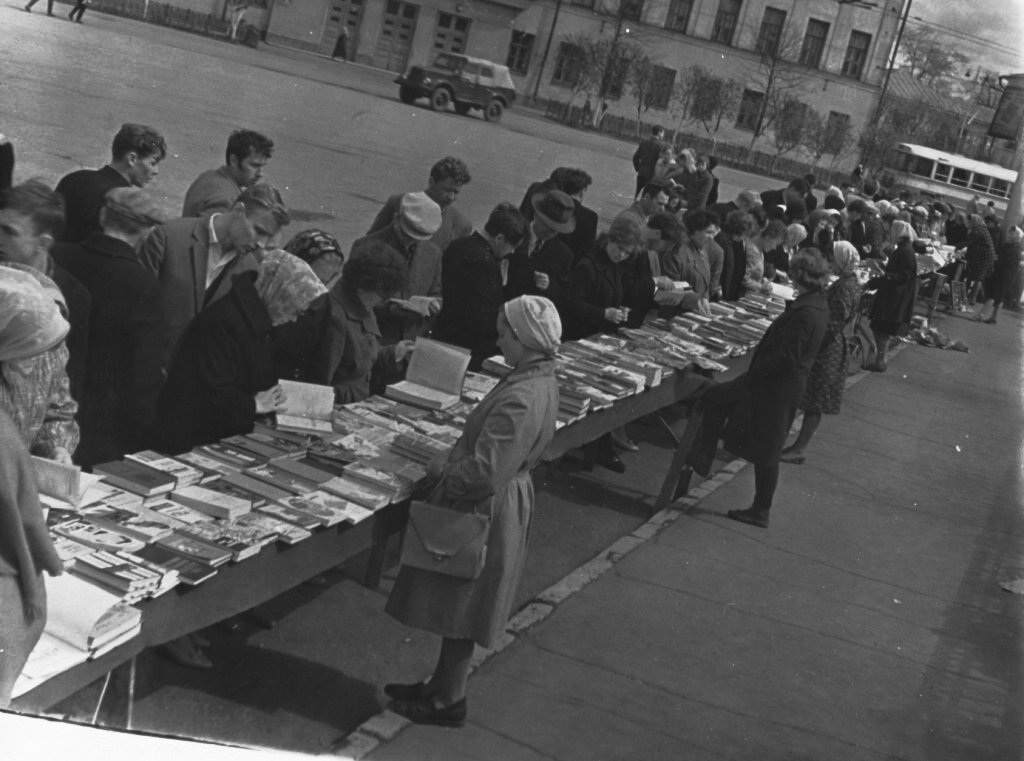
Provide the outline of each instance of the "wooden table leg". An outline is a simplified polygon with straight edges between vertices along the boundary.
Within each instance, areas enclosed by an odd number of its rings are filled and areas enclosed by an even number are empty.
[[[654,507],[654,513],[664,509],[672,502],[688,490],[692,470],[686,464],[703,417],[703,402],[698,399],[694,403],[686,425],[670,464]]]

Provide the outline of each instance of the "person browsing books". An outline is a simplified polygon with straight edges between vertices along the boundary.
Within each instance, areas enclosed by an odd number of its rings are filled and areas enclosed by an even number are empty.
[[[12,689],[44,627],[46,619],[46,594],[43,572],[55,577],[64,571],[50,538],[38,497],[35,474],[20,430],[4,406],[0,404],[0,709],[6,709],[10,702]],[[52,297],[31,273],[0,267],[0,370],[6,370],[8,364],[32,359],[51,350],[64,340],[69,328]]]
[[[448,455],[431,463],[427,472],[438,481],[433,500],[437,503],[487,515],[491,522],[482,574],[471,581],[402,565],[385,610],[402,624],[434,633],[443,637],[437,664],[430,679],[423,683],[385,685],[391,710],[417,723],[461,727],[467,718],[466,687],[474,644],[492,648],[505,629],[526,559],[527,540],[534,504],[534,491],[530,473],[552,440],[558,404],[558,391],[553,360],[562,330],[557,310],[547,298],[526,295],[505,303],[497,319],[498,345],[505,360],[514,369],[468,415],[463,434]]]
[[[442,305],[432,337],[436,340],[471,349],[470,370],[478,371],[485,359],[497,353],[496,320],[504,301],[503,286],[507,280],[508,258],[527,234],[527,224],[523,214],[510,203],[503,203],[493,209],[483,230],[453,242],[444,253],[442,273]]]
[[[413,346],[412,341],[402,341],[390,346],[381,346],[381,334],[376,315],[376,308],[395,294],[401,292],[406,283],[407,269],[400,254],[382,241],[372,241],[353,254],[343,267],[341,277],[330,290],[330,326],[312,355],[311,382],[330,385],[335,389],[335,401],[342,404],[362,400],[374,393],[381,392],[386,384],[401,377],[404,365]]]
[[[152,435],[152,448],[168,454],[175,454],[233,435],[252,432],[256,416],[272,413],[281,407],[284,397],[273,371],[274,359],[273,328],[297,319],[326,288],[308,265],[285,251],[277,250],[266,255],[256,272],[246,272],[235,275],[231,292],[198,316],[187,331],[160,397]]]

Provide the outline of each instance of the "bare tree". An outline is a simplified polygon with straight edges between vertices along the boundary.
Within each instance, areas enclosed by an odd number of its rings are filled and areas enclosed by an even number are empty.
[[[909,68],[914,77],[925,82],[930,86],[950,92],[952,80],[959,79],[962,71],[970,59],[958,50],[955,40],[929,27],[920,25],[908,27],[904,32],[900,47],[900,62]]]
[[[831,155],[832,159],[829,163],[830,168],[834,168],[840,159],[844,157],[855,144],[851,123],[849,119],[824,118],[821,114],[814,110],[809,108],[805,116],[806,125],[804,131],[803,145],[812,156],[816,165],[820,164],[824,155]]]
[[[638,135],[641,128],[643,114],[655,103],[657,98],[661,95],[656,74],[657,65],[649,56],[642,54],[631,62],[628,76],[631,92],[636,102]]]
[[[759,91],[763,96],[753,128],[750,146],[752,151],[758,139],[772,130],[776,121],[784,115],[791,99],[798,97],[813,76],[811,67],[800,61],[803,48],[803,37],[794,24],[787,20],[776,33],[769,35],[758,33],[756,47],[759,59],[749,72],[748,87],[752,90]]]
[[[772,136],[775,153],[771,167],[773,171],[775,161],[780,157],[793,151],[804,143],[809,131],[814,126],[813,117],[808,119],[808,112],[813,113],[820,122],[820,117],[789,92],[780,97],[780,101],[777,107],[772,126]]]

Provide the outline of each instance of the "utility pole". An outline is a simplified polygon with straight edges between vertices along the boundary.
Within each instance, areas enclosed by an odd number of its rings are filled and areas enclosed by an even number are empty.
[[[562,4],[562,0],[556,0],[554,12],[551,25],[538,71],[533,92],[533,100],[536,101],[538,97],[539,88],[543,74],[549,55],[552,42],[556,33],[557,24]]]
[[[1017,119],[1016,130],[1016,147],[1012,166],[1018,173],[1012,187],[1002,228],[1004,234],[1013,226],[1020,226],[1024,217],[1024,73],[1000,77],[1006,80],[1005,88],[996,117],[996,122],[1004,109]]]

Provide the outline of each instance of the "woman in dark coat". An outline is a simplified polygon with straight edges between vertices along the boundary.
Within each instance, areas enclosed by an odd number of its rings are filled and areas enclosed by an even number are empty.
[[[475,643],[490,649],[504,631],[524,565],[534,502],[531,471],[553,438],[558,396],[553,359],[562,329],[556,308],[547,298],[524,295],[505,304],[498,319],[498,344],[506,362],[514,368],[468,416],[464,432],[447,457],[432,463],[427,471],[439,481],[433,498],[458,509],[488,515],[491,520],[484,567],[477,579],[469,580],[402,566],[385,609],[401,623],[440,635],[444,639],[434,673],[426,683],[385,685],[384,692],[393,699],[389,708],[416,723],[461,726],[466,718],[466,684]]]
[[[171,455],[233,435],[251,432],[257,415],[273,413],[285,401],[274,371],[274,344],[271,332],[273,327],[295,320],[326,288],[306,263],[283,251],[274,251],[267,255],[257,271],[235,275],[231,292],[201,313],[188,328],[161,394],[153,430],[154,448]]]
[[[799,408],[804,414],[799,434],[794,444],[783,450],[781,461],[796,464],[805,462],[805,451],[818,427],[824,414],[835,415],[839,413],[849,362],[844,329],[857,308],[861,292],[856,270],[859,258],[855,248],[850,242],[840,241],[834,244],[831,263],[832,271],[838,278],[828,289],[826,293],[830,316],[828,329],[808,378],[806,389]]]
[[[798,296],[787,304],[786,311],[773,322],[755,349],[747,372],[733,380],[712,386],[700,399],[704,408],[704,417],[688,462],[699,473],[708,475],[720,437],[728,450],[753,463],[755,468],[755,495],[750,509],[728,511],[728,518],[767,529],[778,477],[781,451],[803,394],[810,371],[828,326],[829,313],[824,291],[828,277],[828,264],[816,249],[804,249],[790,262],[790,277]]]
[[[984,290],[986,301],[972,318],[978,321],[983,321],[988,324],[996,324],[1000,307],[1007,297],[1012,283],[1018,271],[1021,253],[1022,238],[1024,233],[1019,227],[1011,227],[1008,231],[1003,242],[999,248],[993,275],[984,281]],[[991,313],[988,319],[984,317],[985,309],[991,306]]]
[[[867,290],[876,290],[870,313],[870,327],[874,337],[876,353],[874,361],[866,365],[865,369],[875,372],[886,372],[886,354],[890,338],[894,336],[905,336],[909,331],[916,295],[917,262],[913,247],[914,231],[908,222],[898,220],[893,223],[892,237],[896,244],[885,265],[883,274],[872,278],[866,285]]]

